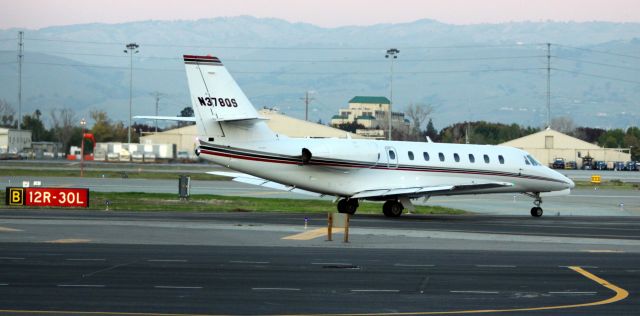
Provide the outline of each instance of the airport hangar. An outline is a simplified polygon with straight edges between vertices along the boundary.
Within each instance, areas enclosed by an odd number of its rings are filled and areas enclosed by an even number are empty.
[[[590,157],[595,161],[615,162],[616,161],[626,162],[631,160],[631,156],[628,148],[606,148],[572,137],[549,128],[542,131],[516,139],[501,144],[501,145],[515,147],[526,151],[533,155],[538,161],[547,166],[554,162],[555,158],[562,158],[568,161],[575,161],[578,169],[582,167],[582,158]]]
[[[362,139],[366,137],[327,126],[298,119],[278,113],[278,111],[269,109],[263,109],[259,112],[262,117],[267,119],[266,123],[272,130],[279,134],[285,135],[294,138],[317,137],[325,137]],[[140,144],[176,144],[177,151],[186,151],[190,154],[193,154],[196,146],[195,138],[197,137],[196,125],[191,125],[158,133],[150,133],[141,137]]]

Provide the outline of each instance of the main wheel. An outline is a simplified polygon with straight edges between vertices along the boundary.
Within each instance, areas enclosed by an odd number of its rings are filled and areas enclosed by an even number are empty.
[[[337,203],[337,208],[339,213],[346,213],[351,215],[355,214],[356,211],[359,205],[358,200],[356,199],[342,199]]]
[[[355,214],[356,211],[359,205],[358,200],[356,199],[350,199],[346,201],[345,213],[352,215]]]
[[[383,212],[385,216],[390,217],[400,217],[404,208],[402,204],[400,202],[392,200],[388,200],[390,201],[386,201],[383,205]]]
[[[541,217],[543,214],[543,209],[540,207],[536,206],[536,207],[531,208],[531,216],[536,217]]]
[[[339,213],[345,213],[346,211],[347,200],[345,199],[340,199],[337,204],[337,209]]]

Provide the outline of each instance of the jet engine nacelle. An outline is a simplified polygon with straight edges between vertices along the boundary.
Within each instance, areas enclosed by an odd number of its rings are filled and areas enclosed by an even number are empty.
[[[323,159],[338,160],[344,160],[368,163],[377,163],[380,159],[380,152],[376,144],[355,141],[353,142],[337,142],[329,146],[321,145],[314,145],[303,147],[300,152],[301,154],[301,162],[303,165],[311,162],[325,160]]]

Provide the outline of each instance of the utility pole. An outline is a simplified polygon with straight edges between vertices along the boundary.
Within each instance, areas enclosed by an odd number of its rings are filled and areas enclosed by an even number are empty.
[[[393,93],[393,70],[394,60],[397,59],[397,55],[400,51],[395,48],[391,48],[386,51],[385,59],[386,58],[390,59],[390,102],[389,106],[388,129],[388,140],[392,139],[392,115]]]
[[[130,87],[129,110],[129,115],[128,122],[129,120],[128,129],[128,144],[131,144],[131,133],[132,105],[132,96],[133,74],[133,55],[139,52],[138,49],[139,45],[135,43],[131,43],[126,45],[126,50],[125,48],[124,52],[130,55]]]
[[[19,30],[18,39],[18,73],[19,77],[18,86],[18,123],[17,130],[22,130],[20,125],[22,118],[22,69],[23,55],[24,57],[23,50],[24,46],[23,39],[24,32]]]
[[[157,118],[159,111],[159,101],[161,96],[164,96],[164,94],[157,91],[153,93],[150,94],[155,98],[155,115]],[[156,118],[155,123],[155,134],[159,133],[158,132],[158,121]]]
[[[547,127],[550,128],[551,126],[551,120],[550,99],[550,95],[551,97],[550,88],[550,81],[551,75],[550,77],[551,65],[551,59],[550,50],[551,44],[547,42],[547,101],[546,99],[547,107]]]
[[[300,99],[305,101],[305,121],[308,121],[308,111],[309,103],[314,100],[314,98],[310,98],[309,95],[309,91],[306,91],[305,93],[305,97]]]

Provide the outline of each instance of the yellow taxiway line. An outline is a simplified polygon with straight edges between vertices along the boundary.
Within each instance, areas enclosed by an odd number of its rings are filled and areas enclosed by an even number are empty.
[[[47,243],[68,244],[81,243],[88,243],[92,241],[93,240],[87,239],[58,239],[57,240],[53,240],[45,241]]]
[[[282,238],[282,239],[287,240],[310,240],[324,236],[327,236],[327,229],[326,227],[324,228],[320,228],[303,232],[301,233],[288,236]],[[342,233],[344,232],[344,228],[333,228],[331,233]]]
[[[17,229],[6,227],[1,227],[0,225],[0,232],[14,232],[23,231],[19,229]]]

